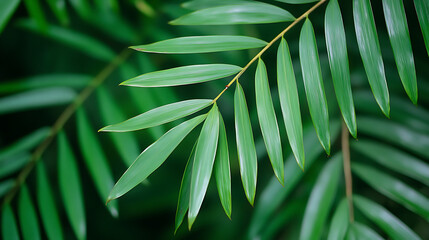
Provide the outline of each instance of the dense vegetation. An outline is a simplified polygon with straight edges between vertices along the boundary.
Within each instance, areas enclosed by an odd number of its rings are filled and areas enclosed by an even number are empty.
[[[142,239],[236,239],[429,239],[429,82],[428,56],[429,52],[429,2],[424,0],[405,1],[333,0],[265,0],[260,2],[236,0],[194,0],[180,4],[174,1],[116,0],[23,0],[5,0],[0,2],[0,112],[3,126],[0,137],[0,165],[1,233],[3,239]]]

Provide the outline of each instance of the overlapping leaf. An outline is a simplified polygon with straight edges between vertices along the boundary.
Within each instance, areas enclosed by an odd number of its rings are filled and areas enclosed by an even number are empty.
[[[347,232],[347,230],[349,226],[349,214],[348,203],[346,198],[344,198],[339,204],[332,218],[331,224],[329,229],[328,240],[340,240],[344,239]]]
[[[120,84],[123,85],[139,87],[159,87],[172,86],[185,85],[205,82],[218,79],[229,76],[238,72],[242,69],[239,67],[234,65],[224,64],[206,64],[202,65],[196,65],[181,67],[173,68],[165,70],[147,73],[131,79]]]
[[[429,15],[429,2],[425,0],[414,0],[414,3],[418,18],[422,32],[426,48],[428,54],[429,56],[429,20],[427,16]]]
[[[217,187],[221,203],[226,214],[231,219],[232,204],[231,195],[231,175],[230,170],[229,155],[227,137],[225,126],[223,119],[219,112],[219,141],[216,156],[214,170]]]
[[[146,45],[142,45],[130,47],[133,49],[144,52],[165,53],[203,53],[224,51],[239,50],[257,48],[263,47],[267,44],[266,42],[252,37],[242,36],[215,35],[217,36],[196,36],[175,38],[162,41]]]
[[[83,108],[77,109],[77,129],[79,142],[81,151],[87,167],[89,171],[97,190],[103,204],[108,196],[110,191],[113,187],[114,183],[113,177],[105,155],[92,127],[85,112]],[[117,217],[118,215],[118,209],[117,202],[108,205],[107,206],[112,216]]]
[[[69,24],[69,18],[67,12],[65,0],[48,0],[47,2],[52,11],[63,26]]]
[[[429,199],[401,181],[393,177],[379,171],[371,167],[362,164],[354,163],[352,167],[353,172],[354,172],[362,179],[375,189],[393,200],[401,204],[415,213],[420,215],[427,220],[429,220]]]
[[[145,149],[128,169],[120,178],[111,191],[107,200],[110,201],[121,196],[133,188],[138,184],[144,180],[164,162],[181,141],[185,138],[187,134],[205,119],[207,115],[200,115],[185,122],[177,126],[165,133],[162,137]]]
[[[215,103],[209,113],[201,131],[195,151],[195,157],[193,165],[190,190],[190,199],[188,215],[189,228],[190,230],[197,216],[202,204],[208,185],[211,176],[218,143],[219,131],[219,113],[217,105]]]
[[[392,239],[396,240],[405,239],[413,240],[414,239],[422,239],[415,234],[412,230],[396,217],[387,210],[378,204],[370,200],[356,194],[353,198],[355,206],[366,216],[376,224],[382,229],[383,229],[388,236]]]
[[[325,221],[327,217],[336,193],[338,184],[338,180],[341,172],[342,158],[340,154],[337,154],[329,160],[321,171],[307,203],[301,228],[300,239],[319,239]]]
[[[261,58],[259,60],[258,65],[255,76],[255,80],[256,102],[258,117],[261,129],[268,155],[272,165],[274,172],[276,176],[282,184],[284,180],[283,157],[282,149],[278,125],[276,116],[271,96],[270,89],[268,81],[267,73],[265,65]]]
[[[247,3],[250,1],[242,0],[219,0],[215,1],[209,0],[192,0],[190,1],[184,2],[184,3],[180,5],[184,8],[192,10],[196,10],[213,7],[228,5],[235,4]]]
[[[11,0],[7,1],[1,1],[0,4],[0,34],[4,28],[11,17],[17,8],[20,2],[20,0]]]
[[[187,116],[196,112],[208,106],[213,102],[209,99],[194,99],[192,100],[187,100],[166,105],[156,108],[120,123],[108,126],[101,129],[99,131],[121,132],[138,130],[142,129],[149,128],[173,121],[180,118]]]
[[[353,222],[355,223],[351,224],[347,235],[347,239],[350,240],[367,239],[376,240],[380,240],[384,239],[376,232],[369,227],[358,222]]]
[[[10,205],[11,204],[5,204],[2,209],[2,235],[3,239],[14,240],[18,240],[20,239],[15,217],[13,213],[13,211]]]
[[[276,6],[265,3],[255,1],[255,2],[232,3],[225,6],[218,6],[200,10],[181,17],[170,22],[170,24],[177,25],[217,25],[240,24],[274,23],[275,22],[293,21],[295,19],[292,14],[285,10]]]
[[[356,35],[359,49],[370,86],[377,102],[385,115],[389,117],[390,113],[389,94],[387,86],[383,62],[380,47],[373,15],[370,2],[369,0],[353,0],[353,12]]]
[[[276,1],[292,4],[302,4],[314,2],[319,0],[276,0]]]
[[[337,0],[331,0],[326,8],[325,17],[325,34],[327,50],[334,87],[339,106],[346,124],[353,137],[356,138],[357,134],[356,119],[354,106],[351,89],[350,76],[348,58],[346,40],[343,22],[340,9]]]
[[[256,191],[257,173],[257,159],[255,146],[254,142],[252,129],[249,116],[247,105],[245,97],[244,92],[240,84],[237,81],[237,85],[234,96],[234,109],[235,123],[236,137],[238,157],[240,168],[241,177],[246,196],[250,204],[253,205]]]
[[[59,186],[66,213],[77,239],[86,239],[86,225],[85,212],[82,191],[82,186],[79,175],[78,169],[75,158],[64,132],[59,132],[58,137],[58,176]]]
[[[277,54],[277,79],[280,102],[284,121],[287,133],[288,139],[296,160],[301,169],[304,169],[305,160],[302,127],[301,115],[298,95],[295,77],[288,45],[285,39],[282,37]]]
[[[324,87],[317,48],[313,27],[309,19],[306,19],[300,34],[299,45],[300,60],[306,94],[311,117],[320,141],[327,154],[330,155],[330,145],[329,124],[328,107],[327,105]]]
[[[383,0],[383,9],[388,32],[394,55],[400,78],[407,94],[414,104],[417,104],[418,93],[417,92],[417,82],[413,56],[405,11],[402,0],[394,1],[389,1]]]
[[[25,183],[21,188],[19,197],[18,202],[18,211],[21,229],[23,235],[23,239],[27,240],[32,239],[36,240],[41,238],[39,227],[38,219],[31,199],[29,191]]]

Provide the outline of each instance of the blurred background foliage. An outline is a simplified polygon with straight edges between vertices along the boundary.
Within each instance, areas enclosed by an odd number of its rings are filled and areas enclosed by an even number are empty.
[[[285,28],[285,23],[226,26],[169,26],[168,22],[190,12],[176,1],[114,0],[47,0],[3,0],[0,4],[0,80],[0,108],[1,120],[0,151],[0,194],[3,201],[13,188],[14,182],[31,160],[31,155],[49,134],[50,129],[70,103],[86,113],[94,140],[99,143],[116,181],[140,152],[181,120],[155,128],[130,133],[127,138],[132,143],[118,148],[114,133],[96,133],[101,127],[124,120],[155,107],[185,99],[202,98],[214,98],[231,79],[218,80],[209,83],[169,88],[137,88],[117,86],[121,82],[146,72],[193,64],[222,63],[244,66],[258,51],[253,50],[187,55],[159,55],[127,51],[128,46],[144,44],[181,36],[204,35],[246,35],[269,41]],[[242,189],[235,145],[233,127],[233,95],[231,89],[217,102],[225,120],[230,147],[232,183],[232,221],[226,217],[219,201],[214,180],[210,183],[204,205],[191,232],[182,226],[174,237],[174,218],[182,174],[198,132],[193,131],[163,165],[142,184],[118,200],[119,217],[115,218],[107,211],[96,190],[92,176],[85,164],[82,139],[92,137],[79,137],[75,112],[62,126],[76,157],[83,194],[88,239],[243,239],[247,238],[278,239],[298,239],[307,202],[320,173],[329,157],[324,153],[314,133],[307,107],[298,56],[299,27],[295,27],[285,36],[289,43],[296,76],[303,120],[307,160],[306,170],[303,174],[296,165],[288,145],[284,144],[287,154],[286,177],[298,174],[297,181],[282,187],[275,179],[257,123],[253,84],[255,64],[239,79],[245,90],[254,132],[258,161],[258,184],[254,209],[249,205]],[[415,107],[407,97],[399,79],[384,20],[381,1],[372,1],[391,98],[391,120],[385,118],[374,100],[367,82],[355,37],[351,1],[341,1],[350,63],[351,81],[358,118],[358,140],[352,140],[352,166],[355,161],[388,174],[408,184],[427,198],[429,194],[427,173],[417,180],[406,176],[387,161],[372,161],[373,156],[382,155],[381,149],[372,147],[381,144],[387,148],[417,159],[427,166],[429,158],[427,151],[429,144],[429,78],[428,58],[412,0],[404,2],[416,66],[419,91],[419,104]],[[423,239],[429,238],[428,215],[421,217],[383,194],[362,177],[367,169],[358,167],[353,176],[354,191],[380,204],[396,215]],[[333,154],[341,149],[339,134],[341,116],[338,109],[330,75],[324,36],[324,5],[310,16],[315,30],[332,125],[331,133]],[[76,238],[67,218],[60,192],[64,185],[58,178],[58,148],[56,140],[47,147],[42,156],[60,218],[61,227],[66,240]],[[276,46],[264,54],[270,80],[276,87],[276,50]],[[330,220],[345,193],[344,178],[341,170],[336,193],[328,215]],[[38,212],[36,181],[36,171],[31,171],[26,181],[33,204]],[[298,16],[313,5],[294,5],[266,0]],[[376,225],[356,209],[356,219],[377,230]],[[16,219],[19,223],[17,199],[21,192],[10,202]],[[272,92],[276,111],[280,114],[277,90],[273,87]],[[78,94],[93,87],[97,90],[85,98]],[[326,238],[330,221],[326,220],[321,237]],[[279,123],[280,132],[286,133],[283,125]],[[382,237],[387,237],[386,233],[376,230]],[[282,133],[282,140],[287,141],[286,135]],[[41,230],[42,238],[46,238],[46,233]],[[38,215],[40,230],[42,225]]]

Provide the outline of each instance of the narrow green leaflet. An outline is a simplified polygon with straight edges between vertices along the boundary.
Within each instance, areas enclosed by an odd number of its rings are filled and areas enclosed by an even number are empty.
[[[257,159],[256,152],[250,120],[246,101],[245,97],[244,92],[240,84],[237,82],[236,90],[234,96],[234,110],[235,122],[236,138],[238,157],[240,168],[241,177],[246,196],[250,204],[253,206],[256,189],[257,177]]]
[[[60,22],[63,25],[67,25],[69,24],[69,20],[66,8],[66,4],[65,0],[48,0],[47,2],[52,11],[56,17]]]
[[[22,152],[15,155],[9,156],[0,160],[0,178],[10,175],[18,171],[24,167],[29,161],[31,158],[31,156],[29,152]]]
[[[250,1],[240,0],[219,0],[215,1],[209,0],[190,0],[192,1],[188,1],[181,4],[181,7],[192,10],[198,10],[206,8],[221,6],[235,4],[247,3]]]
[[[0,4],[0,34],[6,25],[9,20],[17,8],[20,2],[20,0],[9,0],[7,1],[1,1]]]
[[[24,0],[24,5],[25,5],[30,16],[35,22],[38,29],[43,32],[47,30],[48,25],[45,15],[41,7],[41,4],[39,0]]]
[[[370,200],[358,195],[354,195],[353,199],[354,201],[354,205],[367,217],[371,220],[383,230],[391,239],[398,240],[406,239],[409,240],[422,239],[400,220],[383,207],[380,205]]]
[[[203,53],[224,51],[239,50],[257,48],[263,47],[268,43],[264,41],[256,38],[243,36],[214,35],[216,36],[196,36],[175,38],[162,41],[146,45],[142,45],[130,47],[133,49],[144,52],[165,53],[179,53],[183,54],[188,53]]]
[[[38,88],[61,87],[82,88],[88,85],[92,77],[88,75],[67,73],[61,74],[53,74],[39,75],[27,77],[23,79],[18,79],[6,82],[0,83],[0,93],[11,93],[21,91],[34,89]]]
[[[284,169],[283,156],[281,142],[277,120],[275,111],[273,105],[267,74],[266,67],[262,59],[259,59],[258,64],[256,71],[255,78],[255,82],[256,102],[258,117],[261,130],[267,151],[270,160],[275,174],[278,179],[280,183],[284,184]]]
[[[175,219],[175,233],[176,233],[182,223],[187,211],[188,211],[189,205],[190,194],[191,180],[193,166],[195,155],[195,150],[197,143],[198,142],[196,142],[193,147],[185,168],[181,183],[178,200]]]
[[[314,2],[319,1],[317,0],[276,0],[276,1],[292,4],[302,4]]]
[[[325,35],[327,50],[334,87],[338,103],[344,120],[352,136],[356,139],[357,135],[356,119],[354,106],[351,89],[349,66],[346,41],[344,26],[339,6],[337,0],[331,0],[326,8],[325,17]]]
[[[389,94],[385,76],[384,66],[380,49],[380,47],[373,15],[370,2],[369,0],[353,0],[353,12],[356,35],[359,49],[370,86],[377,102],[384,114],[389,117],[390,113]]]
[[[381,193],[385,195],[391,199],[399,203],[415,213],[420,215],[428,221],[429,219],[429,199],[415,190],[411,187],[402,182],[396,178],[388,175],[373,168],[362,164],[354,163],[352,167],[353,172],[355,173],[363,180],[375,189]]]
[[[91,126],[87,116],[82,107],[77,110],[77,129],[79,142],[81,151],[87,167],[94,182],[96,188],[100,196],[102,203],[105,203],[110,191],[113,187],[114,183],[113,177],[106,157],[104,153],[100,143],[95,134],[96,133],[93,127]],[[117,217],[118,215],[118,209],[117,202],[113,202],[113,203],[106,205],[112,216]]]
[[[218,142],[219,132],[219,111],[216,103],[215,103],[209,113],[202,128],[195,151],[195,157],[192,172],[190,191],[190,198],[188,215],[189,229],[191,229],[201,207],[210,179],[215,159]]]
[[[101,116],[104,124],[110,124],[114,122],[118,122],[122,121],[126,118],[122,112],[120,108],[114,100],[114,97],[103,87],[101,86],[97,88],[97,94]],[[120,134],[109,134],[112,139],[119,154],[127,167],[131,165],[140,152],[136,137],[133,133],[122,133]]]
[[[299,42],[299,52],[302,72],[307,99],[311,117],[319,139],[327,154],[330,155],[330,146],[329,123],[328,109],[322,77],[316,41],[312,24],[308,18],[307,18],[301,30]]]
[[[2,237],[3,239],[12,240],[18,240],[20,239],[15,217],[13,213],[13,211],[10,205],[8,204],[7,204],[3,206],[2,213],[2,226],[1,224],[2,230]]]
[[[107,46],[101,42],[93,38],[71,30],[69,29],[56,26],[52,25],[49,25],[43,35],[44,36],[69,46],[82,53],[93,58],[104,61],[111,61],[115,57],[115,53]],[[26,19],[27,20],[20,20],[18,23],[19,26],[31,31],[38,33],[37,27],[34,21]]]
[[[429,153],[427,150],[429,147],[429,136],[411,129],[403,125],[395,123],[391,121],[387,120],[368,117],[358,117],[357,120],[359,127],[360,131],[365,134],[381,139],[403,147],[425,158],[429,158]]]
[[[241,67],[233,65],[225,64],[207,64],[203,65],[196,65],[180,67],[148,73],[135,77],[120,84],[122,85],[140,87],[154,87],[175,86],[192,84],[205,82],[214,80],[226,77],[239,72],[241,69]]]
[[[229,158],[229,153],[228,149],[227,136],[224,122],[222,117],[219,112],[219,141],[215,161],[214,170],[216,181],[218,191],[221,203],[226,214],[231,219],[232,206],[231,193],[231,178]]]
[[[36,193],[37,199],[38,207],[43,225],[48,239],[55,240],[63,240],[62,226],[60,220],[52,191],[52,188],[49,182],[45,168],[43,162],[39,161],[36,168],[37,172],[37,183],[36,181],[37,195]]]
[[[48,88],[32,90],[21,93],[16,94],[7,96],[0,99],[0,114],[5,114],[27,110],[61,105],[72,102],[76,96],[76,93],[72,89],[63,87],[55,87],[51,88]]]
[[[429,20],[427,16],[429,16],[429,2],[425,0],[414,0],[414,3],[418,18],[422,32],[426,48],[428,54],[429,56]]]
[[[58,175],[59,187],[64,205],[66,213],[72,228],[78,240],[86,239],[86,227],[85,212],[80,178],[77,164],[69,143],[64,132],[59,132],[58,137]]]
[[[0,150],[0,159],[2,159],[15,155],[19,154],[23,152],[27,152],[38,145],[39,143],[47,137],[50,132],[50,128],[46,127],[45,127],[38,129],[33,132],[22,138],[5,148]]]
[[[144,180],[162,164],[177,146],[187,135],[193,129],[205,119],[207,115],[201,115],[191,119],[173,128],[163,135],[162,137],[145,149],[128,169],[121,177],[115,185],[109,194],[108,201],[115,199],[123,195],[133,188],[138,184]]]
[[[359,139],[359,141],[352,142],[351,145],[352,149],[358,151],[362,154],[382,165],[393,170],[423,183],[429,186],[429,164],[428,164],[417,158],[393,147],[375,141],[363,139]]]
[[[394,55],[400,78],[407,94],[414,104],[417,104],[418,93],[417,90],[417,85],[416,72],[414,63],[414,59],[412,51],[411,44],[405,11],[402,0],[394,1],[383,0],[383,9],[388,32]]]
[[[195,99],[191,100],[187,100],[166,105],[156,108],[120,123],[108,126],[101,129],[99,131],[119,132],[132,131],[149,128],[173,121],[180,118],[187,116],[203,109],[212,104],[212,100],[208,99]]]
[[[349,226],[349,212],[348,203],[346,198],[344,198],[339,204],[332,218],[331,224],[329,229],[328,240],[341,240],[345,238],[346,233]]]
[[[285,186],[282,186],[274,176],[272,178],[262,192],[255,207],[255,212],[252,217],[251,222],[249,227],[248,238],[253,239],[258,238],[263,231],[265,227],[271,224],[271,219],[276,211],[284,203],[284,199],[289,195],[296,185],[306,172],[301,171],[297,164],[294,156],[290,154],[285,162]],[[319,143],[318,139],[313,127],[308,124],[304,128],[304,145],[305,149],[308,149],[307,156],[307,168],[311,166],[314,161],[322,154],[323,149]],[[340,127],[339,121],[332,123],[332,132],[334,137],[338,136],[341,128]]]
[[[347,237],[346,239],[349,240],[370,239],[373,240],[381,240],[385,239],[383,238],[376,232],[367,226],[357,222],[354,222],[354,223],[350,225]]]
[[[18,200],[18,212],[23,239],[28,240],[33,239],[37,240],[42,238],[40,233],[38,219],[30,195],[29,190],[25,184],[21,187],[20,194]]]
[[[278,48],[277,59],[277,79],[280,102],[284,121],[290,146],[297,162],[301,169],[304,169],[305,161],[301,115],[299,101],[295,77],[288,45],[285,39],[283,37]]]
[[[6,179],[8,180],[4,180],[0,182],[0,198],[2,198],[4,196],[14,187],[15,183],[14,179]]]
[[[319,239],[321,235],[324,224],[326,220],[336,193],[338,184],[338,180],[341,172],[342,162],[342,158],[340,152],[327,162],[321,171],[307,203],[301,228],[300,239]]]
[[[173,25],[219,25],[242,24],[248,24],[269,23],[293,21],[295,17],[287,11],[274,5],[260,2],[244,2],[242,3],[237,3],[224,6],[220,6],[199,10],[181,17],[170,22]]]

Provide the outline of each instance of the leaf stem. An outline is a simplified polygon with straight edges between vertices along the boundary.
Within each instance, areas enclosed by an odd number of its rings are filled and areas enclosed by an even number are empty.
[[[285,35],[283,34],[285,34],[299,22],[303,19],[305,18],[312,12],[325,2],[327,0],[320,0],[320,1],[296,19],[273,39],[257,54],[248,62],[246,66],[242,68],[242,69],[226,86],[222,91],[213,101],[213,103],[217,101],[224,92],[236,81],[237,81],[240,76],[249,68],[251,64],[261,57],[262,54],[269,48],[279,39]]]
[[[125,49],[120,53],[104,68],[96,75],[86,88],[82,90],[72,103],[64,110],[52,126],[49,135],[40,143],[31,156],[31,159],[18,175],[16,179],[13,187],[7,194],[3,202],[3,205],[10,203],[22,185],[37,163],[41,158],[44,152],[48,147],[51,143],[57,134],[64,126],[70,118],[74,113],[93,92],[99,85],[103,83],[112,72],[129,56],[131,51],[129,49]]]
[[[341,142],[343,157],[343,163],[344,171],[346,186],[346,194],[348,203],[349,211],[349,218],[351,223],[355,222],[354,221],[354,213],[352,197],[352,177],[350,165],[350,157],[349,136],[349,132],[347,127],[343,120],[342,123],[342,129]]]

